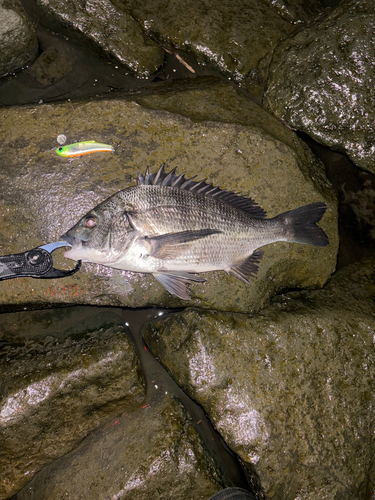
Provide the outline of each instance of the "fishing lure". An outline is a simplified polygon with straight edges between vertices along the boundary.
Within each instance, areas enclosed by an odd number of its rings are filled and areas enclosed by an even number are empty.
[[[61,156],[66,157],[75,157],[96,152],[114,152],[113,146],[92,141],[86,141],[58,147],[56,150],[56,153]]]

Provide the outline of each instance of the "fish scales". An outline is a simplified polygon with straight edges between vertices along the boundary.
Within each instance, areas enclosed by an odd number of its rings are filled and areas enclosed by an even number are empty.
[[[179,245],[179,254],[174,256],[173,261],[168,263],[169,269],[196,272],[200,272],[199,265],[207,271],[215,269],[219,265],[228,272],[232,264],[240,262],[250,253],[261,245],[274,240],[276,234],[281,238],[285,232],[285,226],[273,221],[253,218],[244,212],[221,201],[190,192],[162,186],[142,186],[141,189],[128,190],[121,192],[120,196],[128,210],[136,212],[131,216],[140,234],[146,236],[180,232],[188,230],[200,230],[208,228],[218,229],[220,233]],[[166,265],[164,261],[155,263],[155,270]],[[254,226],[254,231],[248,230]]]
[[[73,247],[64,255],[69,258],[97,263],[119,269],[152,274],[169,292],[187,301],[190,297],[189,284],[193,281],[205,281],[197,273],[219,270],[224,270],[246,283],[256,274],[263,252],[260,248],[275,241],[286,241],[324,247],[328,244],[328,238],[318,224],[326,209],[325,203],[318,202],[285,212],[270,219],[265,218],[266,214],[253,200],[219,188],[202,181],[198,182],[181,175],[177,176],[174,169],[168,173],[163,165],[156,174],[138,174],[138,185],[123,190],[113,195],[86,214],[77,224],[61,237]]]

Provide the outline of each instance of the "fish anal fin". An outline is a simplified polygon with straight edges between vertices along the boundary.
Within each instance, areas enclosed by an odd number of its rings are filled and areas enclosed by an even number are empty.
[[[206,280],[199,276],[186,272],[172,271],[167,272],[156,272],[152,274],[162,286],[170,293],[177,296],[183,300],[191,300],[190,291],[188,285],[193,282],[203,282]]]
[[[198,230],[190,230],[179,232],[166,234],[153,237],[149,237],[145,238],[151,246],[150,255],[156,258],[163,259],[174,257],[186,249],[186,244],[199,239],[205,238],[211,235],[221,233],[221,230],[211,229],[202,229]]]
[[[237,265],[232,267],[229,271],[230,274],[247,284],[249,284],[248,278],[255,275],[258,270],[258,265],[264,253],[264,250],[255,250],[250,256],[241,263]]]

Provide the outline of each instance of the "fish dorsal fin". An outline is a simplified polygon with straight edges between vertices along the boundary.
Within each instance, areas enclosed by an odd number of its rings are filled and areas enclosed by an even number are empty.
[[[137,185],[153,185],[168,186],[179,189],[193,192],[200,195],[211,197],[224,202],[247,213],[253,217],[262,218],[266,218],[266,212],[260,207],[250,198],[239,195],[234,192],[225,190],[207,183],[206,180],[198,181],[194,181],[195,177],[191,178],[186,178],[184,173],[177,175],[175,173],[177,166],[169,172],[165,172],[165,163],[163,163],[157,173],[150,174],[148,166],[144,175],[138,172]]]

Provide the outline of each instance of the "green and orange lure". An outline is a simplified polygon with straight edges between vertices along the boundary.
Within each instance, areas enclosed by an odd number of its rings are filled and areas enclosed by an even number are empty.
[[[56,153],[61,156],[66,157],[75,157],[96,152],[114,152],[113,146],[92,141],[86,141],[58,147],[56,150]]]

